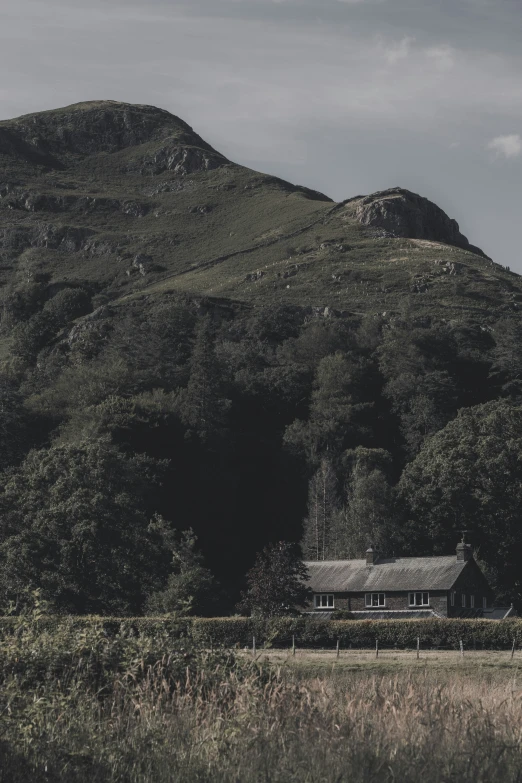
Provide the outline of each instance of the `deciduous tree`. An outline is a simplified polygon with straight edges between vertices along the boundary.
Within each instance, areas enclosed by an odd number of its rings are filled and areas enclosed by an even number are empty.
[[[343,513],[337,515],[331,534],[331,557],[345,559],[362,558],[370,544],[382,552],[387,552],[393,521],[392,493],[387,474],[391,463],[391,456],[384,450],[359,447],[344,458],[352,463],[346,489],[346,502]]]
[[[147,497],[158,478],[159,464],[144,456],[125,456],[104,440],[32,451],[19,468],[3,476],[0,497],[0,593],[3,601],[15,600],[29,589],[41,588],[43,597],[59,611],[124,614],[140,612],[147,594],[166,580],[169,568],[169,552],[162,539],[149,523]]]
[[[308,578],[308,572],[295,546],[286,542],[279,542],[266,547],[257,555],[256,562],[247,575],[247,589],[242,598],[240,609],[255,615],[273,616],[295,613],[296,608],[304,606],[311,595],[311,590],[305,585]]]
[[[461,410],[456,418],[427,440],[415,460],[405,468],[399,484],[400,496],[405,504],[408,521],[404,538],[405,544],[418,551],[453,551],[459,528],[472,530],[475,545],[480,545],[480,556],[492,570],[499,593],[508,596],[514,590],[518,599],[522,598],[522,576],[520,572],[522,555],[522,407],[509,401],[501,400]]]
[[[185,614],[207,615],[216,604],[217,594],[217,585],[211,572],[204,566],[203,557],[197,548],[197,538],[192,530],[175,531],[159,517],[155,517],[154,528],[162,537],[166,546],[172,553],[171,571],[165,587],[151,594],[147,602],[147,609],[150,614],[175,612]]]
[[[372,404],[358,403],[357,398],[361,367],[341,351],[322,359],[317,369],[311,400],[309,417],[307,421],[297,420],[285,430],[285,441],[287,445],[301,452],[311,465],[317,465],[324,454],[332,460],[337,459],[344,449],[354,445],[353,439],[358,430],[357,415]]]

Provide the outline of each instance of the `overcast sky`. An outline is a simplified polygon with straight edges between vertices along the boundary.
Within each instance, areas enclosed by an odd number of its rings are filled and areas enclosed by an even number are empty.
[[[398,185],[432,199],[459,222],[462,231],[497,261],[522,271],[522,0],[190,0],[181,3],[164,0],[0,0],[0,119],[92,99],[109,99],[158,105],[185,119],[210,143],[234,161],[322,191],[337,200]]]

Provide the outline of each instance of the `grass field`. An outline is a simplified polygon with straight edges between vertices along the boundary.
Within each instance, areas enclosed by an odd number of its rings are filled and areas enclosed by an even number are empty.
[[[496,652],[421,651],[417,661],[416,651],[381,650],[377,659],[373,650],[326,651],[265,649],[256,653],[201,650],[189,644],[174,650],[172,640],[117,636],[109,639],[100,629],[39,629],[36,623],[0,639],[0,783],[88,783],[393,783],[451,783],[519,783],[522,779],[522,653]]]
[[[475,676],[480,676],[482,672],[495,672],[500,679],[514,678],[520,680],[520,686],[522,690],[522,651],[516,650],[512,658],[511,651],[481,651],[465,650],[463,655],[457,650],[420,650],[418,659],[416,650],[379,650],[377,657],[375,650],[340,650],[338,657],[335,650],[303,650],[297,649],[294,656],[290,650],[269,649],[257,652],[257,659],[305,676],[337,675],[346,672],[372,673],[384,675],[405,672],[444,672],[465,673]]]

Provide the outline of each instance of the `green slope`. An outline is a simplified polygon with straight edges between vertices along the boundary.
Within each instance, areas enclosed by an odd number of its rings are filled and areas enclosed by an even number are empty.
[[[405,296],[412,307],[448,318],[466,309],[481,319],[493,308],[514,309],[521,292],[519,278],[490,261],[458,233],[458,226],[428,201],[400,189],[336,204],[325,196],[233,164],[208,145],[184,121],[157,108],[107,102],[89,102],[0,123],[0,284],[7,289],[31,279],[45,280],[52,291],[61,286],[89,285],[116,302],[142,293],[158,295],[173,291],[236,299],[255,304],[274,302],[358,312],[393,312],[404,307]],[[394,203],[403,201],[398,222]]]

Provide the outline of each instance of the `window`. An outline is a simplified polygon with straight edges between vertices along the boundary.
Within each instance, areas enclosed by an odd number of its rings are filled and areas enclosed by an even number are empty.
[[[470,595],[470,607],[473,608],[474,608],[475,604],[475,597],[474,595]]]
[[[484,596],[482,601],[483,609],[487,609],[487,598],[485,597]]]
[[[315,609],[334,609],[334,594],[315,594]]]
[[[369,593],[365,595],[365,603],[366,607],[378,607],[385,606],[385,593]]]
[[[409,606],[429,606],[429,592],[410,592],[409,595]]]
[[[450,596],[450,600],[451,606],[455,606],[455,593],[456,592],[452,591]]]
[[[466,594],[463,593],[461,597],[462,605],[463,608],[467,607],[466,606]]]

